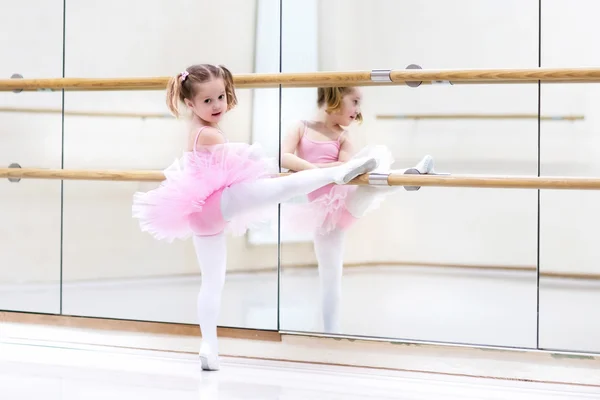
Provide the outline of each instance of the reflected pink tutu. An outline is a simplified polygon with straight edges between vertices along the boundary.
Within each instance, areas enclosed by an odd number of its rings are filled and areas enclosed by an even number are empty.
[[[308,194],[308,203],[286,203],[281,206],[282,227],[290,227],[295,231],[324,235],[336,229],[347,230],[359,219],[351,214],[346,205],[351,196],[362,196],[369,205],[362,215],[363,216],[378,208],[386,196],[393,191],[383,191],[377,194],[371,193],[367,195],[363,193],[357,193],[358,187],[351,185],[340,185],[330,184]],[[379,145],[373,145],[362,148],[353,158],[366,157],[372,157],[377,159],[379,163],[378,169],[382,171],[389,171],[394,161],[392,154],[387,147]]]
[[[307,195],[309,203],[286,203],[282,205],[281,212],[282,226],[292,226],[294,230],[307,233],[326,234],[335,229],[349,229],[357,219],[347,210],[346,203],[348,197],[357,190],[357,186],[330,184],[314,191]]]
[[[260,146],[241,143],[226,143],[195,152],[187,152],[164,171],[165,179],[158,188],[144,193],[140,192],[135,193],[132,207],[133,217],[139,219],[141,230],[149,233],[157,239],[171,242],[175,239],[186,239],[192,235],[211,236],[226,230],[235,235],[242,235],[253,225],[267,220],[270,209],[255,210],[251,213],[237,215],[230,221],[224,221],[221,211],[220,200],[222,191],[232,185],[268,177],[278,172],[275,160],[264,156]]]

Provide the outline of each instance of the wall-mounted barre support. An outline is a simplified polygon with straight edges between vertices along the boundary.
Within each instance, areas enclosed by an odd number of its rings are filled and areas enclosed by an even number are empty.
[[[419,187],[417,186],[479,188],[574,190],[600,190],[600,178],[550,177],[504,176],[462,176],[440,175],[414,175],[394,172],[390,174],[365,174],[351,182],[356,185],[380,184],[392,186]],[[0,173],[0,178],[45,179],[101,181],[133,181],[137,182],[148,181],[158,182],[164,180],[163,172],[159,171],[139,170],[74,170],[52,169],[22,168],[1,168]]]
[[[237,88],[265,88],[282,86],[288,87],[351,86],[393,85],[408,85],[412,83],[429,84],[448,83],[455,84],[503,84],[512,83],[519,84],[544,82],[545,83],[583,83],[600,82],[600,68],[536,68],[532,69],[485,69],[439,70],[407,69],[389,70],[389,76],[383,81],[380,70],[364,71],[345,71],[329,72],[236,74],[233,79]],[[64,90],[83,91],[121,90],[164,90],[170,77],[139,77],[135,78],[67,78],[45,79],[10,79],[0,80],[0,91],[13,91],[17,90],[30,91]]]
[[[520,114],[516,113],[514,114],[381,114],[376,116],[377,119],[384,120],[492,120],[516,120],[527,119],[538,120],[538,114]],[[541,115],[540,120],[557,121],[580,121],[585,119],[584,115]]]

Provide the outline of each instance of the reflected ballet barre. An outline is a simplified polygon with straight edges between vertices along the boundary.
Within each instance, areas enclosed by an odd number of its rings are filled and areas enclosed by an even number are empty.
[[[384,120],[515,120],[532,119],[537,120],[539,115],[534,113],[528,114],[503,114],[497,113],[499,114],[381,114],[376,116],[377,119]],[[581,121],[586,118],[582,115],[541,115],[538,119],[545,121]]]
[[[88,111],[67,110],[63,111],[65,116],[99,117],[133,118],[150,119],[175,119],[172,115],[165,113],[144,113],[124,112],[102,111]],[[61,114],[63,113],[62,109],[42,108],[32,108],[0,107],[0,112],[7,113],[30,114]]]
[[[301,87],[397,85],[417,87],[423,84],[499,84],[514,83],[519,84],[543,82],[548,83],[585,83],[600,82],[600,68],[535,68],[531,69],[464,69],[460,70],[440,69],[425,70],[421,69],[381,69],[366,71],[349,71],[290,73],[259,73],[234,75],[234,84],[238,88]],[[103,78],[64,78],[42,79],[24,79],[18,78],[0,80],[0,91],[52,91],[57,90],[86,91],[119,90],[164,90],[170,77]]]

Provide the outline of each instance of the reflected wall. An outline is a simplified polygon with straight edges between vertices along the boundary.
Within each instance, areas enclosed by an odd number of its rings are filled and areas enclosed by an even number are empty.
[[[505,346],[536,347],[537,192],[526,190],[424,188],[415,192],[401,190],[388,197],[378,209],[358,220],[344,235],[342,279],[327,277],[335,266],[317,260],[311,237],[294,237],[282,243],[280,317],[282,330]],[[307,69],[307,64],[284,63],[296,50],[285,37],[294,34],[297,39],[318,37],[314,48],[304,50],[302,61],[315,57],[314,70],[368,70],[376,68],[398,69],[413,63],[425,68],[534,68],[538,66],[538,2],[444,1],[372,1],[367,8],[362,1],[320,1],[310,18],[295,18],[302,1],[283,1],[283,73]],[[386,145],[395,157],[394,169],[409,168],[427,154],[434,156],[437,170],[461,174],[537,175],[537,85],[423,85],[414,89],[406,86],[361,88],[363,124],[350,126],[348,133],[357,148],[372,144]],[[297,119],[313,120],[317,118],[316,89],[303,89],[307,95],[299,99],[294,89],[282,90],[282,117],[287,109],[302,110],[288,120],[282,120],[282,131]],[[338,329],[326,329],[326,314],[331,315],[338,301]],[[423,114],[447,118],[420,118]],[[509,117],[515,114],[527,114],[526,118]],[[282,236],[288,229],[282,220]],[[454,17],[460,9],[460,22]],[[472,118],[452,117],[461,114]],[[487,120],[484,115],[498,116]]]
[[[596,191],[557,191],[543,190],[540,199],[540,320],[539,331],[541,348],[573,351],[600,352],[600,326],[597,308],[600,290],[600,259],[597,250],[598,205],[600,201],[600,193]],[[574,116],[575,120],[559,124],[544,122],[541,126],[541,176],[596,177],[600,175],[600,163],[597,155],[600,148],[600,138],[597,131],[600,126],[600,87],[596,84],[542,84],[541,111],[545,114]],[[544,0],[542,14],[542,67],[587,66],[597,66],[600,62],[600,54],[592,50],[594,37],[600,32],[597,22],[593,17],[600,11],[600,4],[592,0],[578,1],[576,7],[567,1],[557,0]]]
[[[0,182],[0,196],[2,203],[0,210],[0,251],[2,261],[0,269],[0,309],[47,313],[60,313],[61,241],[61,182],[54,180],[23,180],[14,183],[2,178]],[[1,29],[4,34],[0,36],[0,51],[2,58],[0,65],[0,79],[7,79],[16,74],[26,78],[54,78],[62,76],[63,64],[63,0],[44,1],[26,0],[3,4],[3,13],[11,16],[4,18]],[[61,168],[62,146],[62,96],[60,92],[50,93],[26,92],[0,92],[0,161],[1,169],[15,163],[24,168]]]

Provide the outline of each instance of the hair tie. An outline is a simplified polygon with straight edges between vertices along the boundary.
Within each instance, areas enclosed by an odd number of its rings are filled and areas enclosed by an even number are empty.
[[[189,72],[186,70],[184,71],[180,74],[180,79],[181,83],[183,83],[189,75]]]

